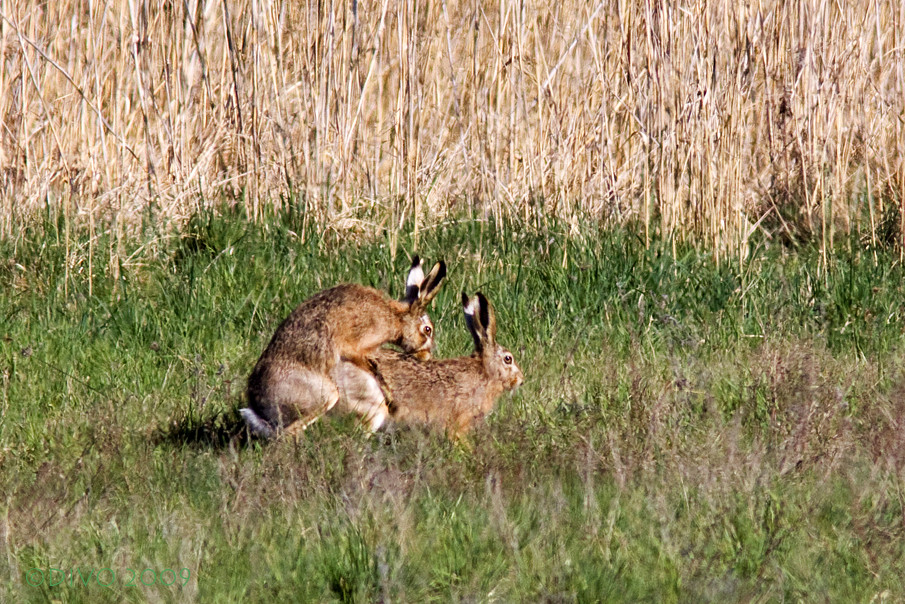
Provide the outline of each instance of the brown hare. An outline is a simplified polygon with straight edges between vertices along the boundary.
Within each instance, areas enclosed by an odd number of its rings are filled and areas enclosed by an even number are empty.
[[[343,284],[316,294],[297,307],[280,325],[252,371],[247,384],[248,408],[239,410],[251,431],[268,438],[281,429],[297,434],[336,404],[339,397],[334,374],[339,363],[346,363],[375,378],[369,356],[386,343],[396,344],[407,353],[428,359],[433,343],[433,325],[424,310],[437,293],[447,271],[442,260],[425,277],[421,261],[417,255],[412,260],[403,300],[395,301],[376,289],[356,284]]]
[[[496,323],[494,309],[480,291],[471,300],[463,291],[462,300],[467,326],[473,336],[475,349],[472,355],[458,358],[420,361],[412,356],[386,349],[377,350],[369,358],[389,390],[392,399],[388,403],[372,374],[351,363],[344,362],[338,366],[336,376],[341,400],[336,410],[358,414],[371,431],[379,428],[388,415],[395,421],[418,423],[443,427],[453,440],[458,440],[471,429],[473,423],[490,413],[498,396],[521,385],[524,376],[510,353],[496,342]]]

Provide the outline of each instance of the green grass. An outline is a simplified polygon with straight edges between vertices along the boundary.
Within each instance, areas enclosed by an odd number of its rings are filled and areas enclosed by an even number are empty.
[[[259,226],[230,213],[195,217],[182,237],[162,238],[151,230],[120,248],[105,235],[64,237],[52,222],[0,243],[0,600],[7,601],[440,601],[897,601],[905,598],[905,379],[902,354],[905,271],[891,252],[850,245],[823,264],[816,249],[756,245],[744,266],[715,266],[709,254],[657,242],[648,250],[631,231],[589,231],[568,237],[555,225],[546,230],[465,220],[422,231],[417,251],[429,260],[445,258],[450,274],[432,309],[442,358],[470,352],[457,295],[482,289],[497,308],[500,341],[514,352],[527,380],[460,448],[440,435],[398,426],[367,439],[349,418],[328,418],[313,425],[299,442],[249,442],[238,418],[246,376],[278,323],[304,297],[341,281],[357,281],[400,295],[412,239],[353,242],[304,231],[303,217],[288,213]],[[69,570],[64,585],[28,585],[32,568]],[[113,586],[82,585],[79,575],[106,568],[114,572]],[[144,568],[157,572],[151,586],[140,584]]]

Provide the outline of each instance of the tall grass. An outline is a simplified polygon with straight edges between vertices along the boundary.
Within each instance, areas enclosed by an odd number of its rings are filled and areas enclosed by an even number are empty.
[[[905,230],[905,33],[905,5],[895,0],[767,0],[753,4],[722,1],[512,2],[432,3],[376,1],[284,3],[267,0],[137,0],[26,2],[2,0],[0,10],[0,234],[14,233],[23,220],[45,211],[63,216],[65,229],[84,221],[116,235],[147,220],[184,221],[201,199],[210,204],[227,195],[240,201],[254,219],[294,197],[322,228],[369,232],[410,219],[416,232],[468,204],[498,218],[641,221],[647,234],[703,242],[720,253],[743,258],[753,232],[789,239],[815,238],[830,250],[836,231],[853,229],[865,238],[901,241]]]
[[[367,439],[350,418],[323,417],[297,441],[249,442],[238,416],[246,378],[279,321],[304,297],[339,281],[355,281],[400,294],[408,262],[403,253],[391,254],[390,232],[363,244],[316,233],[301,241],[305,219],[292,211],[254,223],[238,208],[222,216],[210,211],[191,217],[182,236],[148,244],[156,235],[125,241],[122,265],[110,261],[111,233],[95,240],[93,284],[86,270],[66,266],[67,242],[51,223],[0,245],[0,359],[0,600],[81,602],[290,601],[577,601],[737,602],[773,600],[893,602],[905,598],[905,430],[905,376],[902,371],[905,269],[887,250],[838,252],[821,268],[819,246],[757,248],[742,273],[689,245],[654,239],[650,244],[621,228],[576,239],[567,222],[551,223],[548,234],[467,220],[422,232],[419,252],[449,261],[449,280],[432,305],[440,358],[466,353],[472,347],[457,298],[461,289],[485,291],[498,308],[499,338],[517,357],[527,381],[470,435],[470,451],[452,446],[444,436],[396,426]],[[118,579],[114,586],[29,584],[30,569],[113,569]],[[128,569],[191,573],[188,583],[127,586]],[[82,229],[67,244],[86,251],[93,233]]]

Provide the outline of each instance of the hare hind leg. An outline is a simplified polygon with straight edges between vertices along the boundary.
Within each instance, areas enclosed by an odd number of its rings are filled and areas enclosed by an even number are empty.
[[[278,425],[286,426],[284,432],[297,435],[334,406],[340,397],[335,383],[328,377],[312,370],[302,367],[295,367],[286,371],[273,383],[269,394],[280,414]]]

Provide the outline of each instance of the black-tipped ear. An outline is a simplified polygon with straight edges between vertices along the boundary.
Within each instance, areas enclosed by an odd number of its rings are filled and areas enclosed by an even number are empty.
[[[447,273],[445,262],[441,260],[434,265],[430,272],[423,280],[420,290],[420,303],[424,306],[428,305],[438,293],[441,284]]]
[[[482,328],[479,326],[475,316],[478,301],[476,298],[471,301],[463,290],[462,295],[462,303],[466,325],[473,338],[475,349],[477,352],[481,352],[483,348],[483,341]]]
[[[478,304],[479,321],[487,341],[491,342],[495,340],[496,327],[495,314],[493,309],[486,297],[481,292],[477,292],[476,297]]]
[[[423,269],[423,263],[419,256],[416,254],[412,256],[412,263],[408,275],[406,283],[405,294],[402,300],[411,305],[417,301],[421,294],[421,289],[425,279]]]

